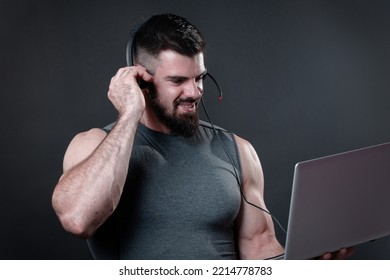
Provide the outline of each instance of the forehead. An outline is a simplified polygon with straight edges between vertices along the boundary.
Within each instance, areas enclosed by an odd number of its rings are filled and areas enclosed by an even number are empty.
[[[204,57],[202,52],[190,57],[183,55],[171,50],[167,50],[161,52],[158,57],[158,62],[156,68],[155,77],[156,75],[167,76],[174,76],[195,77],[199,75],[206,70],[204,63]]]

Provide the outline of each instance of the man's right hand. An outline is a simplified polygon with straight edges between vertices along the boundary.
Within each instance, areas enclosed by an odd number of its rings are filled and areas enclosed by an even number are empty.
[[[118,112],[120,117],[125,116],[133,118],[140,119],[145,109],[145,99],[142,91],[138,84],[138,80],[143,80],[147,82],[152,82],[153,78],[146,70],[143,66],[139,65],[135,66],[120,68],[116,74],[112,78],[109,86],[108,97]]]

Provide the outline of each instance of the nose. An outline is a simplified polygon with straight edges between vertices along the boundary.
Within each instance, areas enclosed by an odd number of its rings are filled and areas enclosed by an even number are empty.
[[[203,92],[203,80],[202,80],[193,79],[189,80],[187,85],[184,91],[186,97],[188,97],[196,99],[202,96]]]

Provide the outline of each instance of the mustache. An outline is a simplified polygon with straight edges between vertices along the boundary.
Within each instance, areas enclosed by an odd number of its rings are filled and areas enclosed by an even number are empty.
[[[198,104],[200,99],[191,98],[187,98],[183,99],[180,98],[174,101],[174,106],[176,107],[180,105],[182,103],[195,103],[196,106]]]

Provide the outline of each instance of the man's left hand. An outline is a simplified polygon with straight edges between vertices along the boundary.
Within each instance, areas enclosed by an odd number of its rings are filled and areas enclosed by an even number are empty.
[[[350,247],[348,248],[344,248],[337,251],[331,253],[327,253],[319,257],[318,259],[323,260],[341,260],[346,259],[354,254],[354,247]]]

